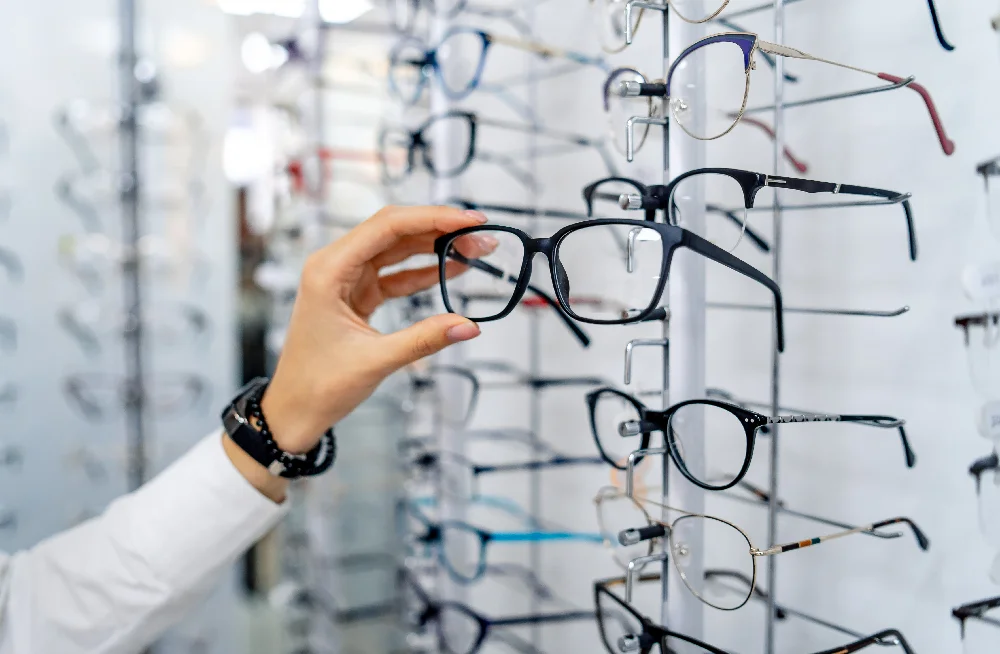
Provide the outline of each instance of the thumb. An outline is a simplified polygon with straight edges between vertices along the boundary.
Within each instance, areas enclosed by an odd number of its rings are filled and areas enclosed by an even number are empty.
[[[382,356],[388,366],[396,370],[440,351],[452,344],[473,339],[481,334],[478,325],[464,317],[453,314],[441,314],[423,320],[407,328],[385,336],[382,342]]]

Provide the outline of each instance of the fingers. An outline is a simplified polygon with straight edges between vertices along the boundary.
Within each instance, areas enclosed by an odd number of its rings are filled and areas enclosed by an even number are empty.
[[[465,318],[452,314],[441,314],[421,321],[405,329],[386,336],[382,339],[383,346],[379,351],[380,362],[386,371],[394,371],[434,354],[455,343],[472,339],[478,336],[480,332],[477,325]]]
[[[419,207],[386,207],[354,229],[347,235],[329,247],[331,253],[338,257],[338,265],[350,267],[361,265],[386,252],[408,237],[427,236],[431,241],[439,236],[464,228],[483,224],[487,220],[481,213],[440,206]]]
[[[422,268],[406,270],[379,278],[379,284],[384,299],[406,297],[428,289],[439,284],[440,278],[439,266],[435,265]],[[468,266],[450,260],[446,265],[446,279],[450,279],[468,270]]]

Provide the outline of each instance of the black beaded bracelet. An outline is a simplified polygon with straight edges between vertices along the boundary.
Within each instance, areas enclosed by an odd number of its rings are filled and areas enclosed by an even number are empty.
[[[333,428],[329,428],[323,435],[319,443],[310,452],[303,454],[291,454],[280,449],[275,441],[261,409],[260,403],[269,384],[262,384],[256,392],[247,397],[247,413],[256,423],[255,427],[259,432],[264,442],[264,447],[268,448],[275,461],[267,468],[272,474],[286,478],[296,478],[306,476],[315,476],[323,473],[331,467],[336,457],[336,441]]]

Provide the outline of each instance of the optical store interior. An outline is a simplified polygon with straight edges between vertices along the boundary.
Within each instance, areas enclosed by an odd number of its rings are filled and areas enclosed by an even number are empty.
[[[449,236],[401,265],[438,267],[441,281],[415,295],[389,300],[370,319],[385,334],[448,311],[478,322],[482,334],[396,372],[336,427],[336,460],[326,473],[292,482],[286,515],[144,651],[156,654],[600,654],[998,654],[1000,640],[1000,3],[896,0],[38,0],[0,6],[0,11],[0,401],[0,552],[18,553],[102,515],[115,499],[142,488],[220,425],[220,414],[247,381],[272,375],[283,350],[304,263],[385,207],[442,205],[483,212],[489,222]],[[96,590],[76,603],[104,601]]]

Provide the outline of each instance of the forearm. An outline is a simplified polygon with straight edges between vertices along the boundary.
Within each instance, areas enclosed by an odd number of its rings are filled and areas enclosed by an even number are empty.
[[[114,502],[104,514],[14,557],[8,577],[8,600],[3,617],[6,637],[17,641],[16,651],[114,654],[139,651],[213,586],[220,574],[252,544],[277,523],[285,511],[258,491],[227,455],[220,433],[216,431],[141,489]]]

